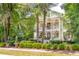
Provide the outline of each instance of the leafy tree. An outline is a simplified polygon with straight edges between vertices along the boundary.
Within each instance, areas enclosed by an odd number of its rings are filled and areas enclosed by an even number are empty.
[[[2,25],[0,27],[4,27],[2,28],[4,29],[1,28],[1,33],[2,31],[1,36],[2,38],[4,36],[5,42],[9,41],[10,38],[14,38],[15,40],[16,36],[19,37],[21,36],[22,37],[26,37],[24,36],[28,37],[29,34],[29,36],[32,35],[33,37],[33,29],[34,25],[33,27],[34,21],[34,16],[32,16],[28,17],[30,10],[29,4],[14,4],[6,3],[8,4],[4,3],[6,4],[0,4],[0,9],[1,7],[0,12],[0,17],[1,21],[0,25]],[[4,31],[4,32],[3,33],[3,31]],[[3,35],[3,34],[4,34],[5,35]]]
[[[35,19],[36,23],[36,27],[37,26],[36,28],[37,34],[36,36],[38,41],[39,37],[39,16],[41,16],[41,11],[39,5],[40,4],[34,4],[34,6],[32,10],[33,16],[34,14],[36,21]]]
[[[66,21],[68,18],[69,27],[68,28],[70,33],[72,34],[74,40],[75,39],[79,39],[79,19],[78,21],[79,17],[79,4],[75,3],[67,3],[69,4],[64,4],[64,7],[66,15]]]

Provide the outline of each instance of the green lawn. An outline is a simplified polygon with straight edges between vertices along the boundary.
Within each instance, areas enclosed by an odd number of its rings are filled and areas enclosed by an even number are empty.
[[[47,52],[33,52],[25,51],[21,51],[9,50],[1,50],[0,48],[0,54],[4,54],[17,56],[72,56],[71,54],[67,54],[61,53],[63,54],[59,53],[61,54],[58,53],[55,53],[51,52],[53,53]],[[74,54],[73,53],[73,55],[74,55]]]

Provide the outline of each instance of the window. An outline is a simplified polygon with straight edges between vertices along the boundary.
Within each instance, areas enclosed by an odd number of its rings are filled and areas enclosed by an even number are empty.
[[[51,23],[47,23],[47,29],[51,29]]]
[[[59,31],[55,31],[54,33],[54,37],[57,37],[55,38],[59,37]]]
[[[54,29],[60,28],[59,27],[59,22],[60,21],[56,20],[54,22]]]
[[[59,28],[59,24],[55,24],[54,27],[55,29]]]

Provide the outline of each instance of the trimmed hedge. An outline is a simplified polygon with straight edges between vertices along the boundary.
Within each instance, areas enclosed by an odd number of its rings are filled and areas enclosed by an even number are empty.
[[[52,44],[50,48],[51,49],[55,50],[58,49],[58,44]]]
[[[32,46],[32,48],[35,48],[40,49],[42,45],[42,43],[33,43]]]
[[[66,48],[67,43],[62,43],[58,45],[58,49],[61,50],[65,50]]]
[[[32,44],[35,42],[31,41],[22,41],[19,43],[19,47],[24,48],[32,48]]]
[[[43,43],[38,43],[31,41],[21,41],[19,45],[19,47],[24,48],[30,48],[43,49],[50,49],[51,45],[46,43],[42,44]]]
[[[46,43],[42,44],[42,49],[50,49],[51,45]]]
[[[79,44],[72,44],[72,50],[79,50]]]
[[[53,43],[55,44],[44,43],[40,43],[32,41],[21,41],[19,45],[19,47],[24,48],[31,48],[42,49],[46,49],[59,50],[79,50],[79,44],[69,44],[65,42],[59,44]],[[0,46],[3,47],[4,45],[4,43],[0,43]]]

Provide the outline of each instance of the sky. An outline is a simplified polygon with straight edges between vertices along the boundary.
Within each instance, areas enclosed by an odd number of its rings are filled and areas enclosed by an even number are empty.
[[[57,12],[65,14],[63,13],[65,13],[64,9],[61,9],[60,5],[61,7],[62,3],[59,3],[58,6],[50,8],[52,9],[51,10],[57,11]]]

